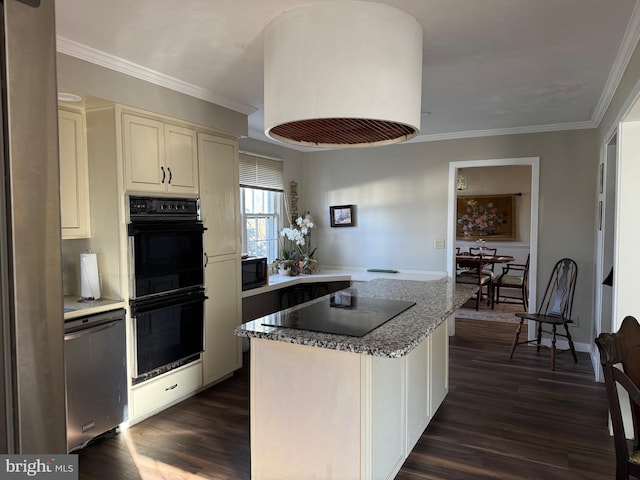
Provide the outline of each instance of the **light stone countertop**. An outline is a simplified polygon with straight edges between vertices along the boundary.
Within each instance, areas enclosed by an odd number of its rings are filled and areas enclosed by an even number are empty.
[[[77,318],[105,312],[121,308],[125,308],[126,304],[123,300],[116,300],[103,298],[95,301],[81,301],[80,297],[68,295],[64,295],[64,309],[73,309],[70,311],[65,311],[64,316],[65,321]]]
[[[404,300],[416,302],[414,306],[362,337],[330,334],[279,327],[264,326],[260,318],[238,326],[234,331],[236,336],[261,338],[278,341],[390,358],[395,358],[405,356],[418,345],[433,331],[445,321],[475,293],[478,287],[473,285],[456,284],[451,278],[423,281],[380,278],[366,282],[356,283],[351,287],[361,297],[397,300]],[[326,296],[291,308],[285,311],[295,310],[309,304],[326,300]],[[266,317],[278,316],[278,312]]]

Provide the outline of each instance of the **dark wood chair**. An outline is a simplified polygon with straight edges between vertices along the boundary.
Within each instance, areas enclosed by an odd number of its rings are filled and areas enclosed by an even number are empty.
[[[492,276],[483,272],[483,264],[480,257],[477,258],[457,259],[456,283],[461,283],[478,285],[478,291],[476,295],[476,310],[479,310],[480,304],[482,297],[482,289],[486,285],[492,295]],[[494,305],[491,301],[490,305]]]
[[[577,358],[573,341],[569,331],[568,325],[573,323],[571,316],[577,276],[577,265],[575,261],[569,258],[563,258],[556,263],[551,274],[541,303],[536,313],[515,313],[520,319],[513,341],[510,358],[518,345],[536,342],[538,352],[541,346],[542,333],[551,334],[551,366],[554,371],[556,354],[565,351],[571,351],[575,362],[577,363]],[[531,340],[519,341],[519,337],[525,320],[531,320],[537,322],[537,334],[535,339]],[[557,336],[567,338],[569,349],[560,350],[556,348],[556,340]],[[558,327],[564,327],[564,334],[556,332]],[[551,331],[543,329],[543,324],[551,327]]]
[[[495,301],[496,304],[503,303],[513,303],[522,304],[525,312],[528,310],[528,295],[530,254],[528,255],[525,264],[521,264],[511,263],[504,267],[501,275],[494,281]],[[505,293],[501,293],[501,288],[507,289]]]
[[[497,248],[479,247],[469,247],[469,254],[477,256],[481,255],[484,256],[497,256]],[[495,279],[495,274],[494,263],[484,265],[484,271],[490,271],[492,275]]]
[[[493,306],[493,296],[492,294],[495,283],[497,276],[495,272],[495,263],[492,262],[483,264],[483,273],[490,275],[492,280],[491,285],[486,286],[488,302],[488,305]],[[469,255],[480,256],[497,256],[497,248],[479,247],[469,247]]]
[[[616,460],[616,480],[628,479],[630,475],[640,479],[640,440],[637,436],[640,432],[640,325],[635,317],[627,316],[623,321],[617,333],[602,333],[595,340],[600,353],[600,360],[603,370],[613,432]],[[620,403],[619,394],[623,392],[623,388],[626,392],[629,398],[632,411],[633,443],[631,453],[625,433]],[[622,369],[615,367],[620,364]]]

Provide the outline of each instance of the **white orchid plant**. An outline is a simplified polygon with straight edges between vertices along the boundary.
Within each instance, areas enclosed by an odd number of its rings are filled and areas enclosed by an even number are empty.
[[[281,260],[284,264],[284,268],[290,268],[291,275],[295,275],[299,273],[312,273],[316,270],[317,262],[313,257],[316,251],[317,247],[310,251],[310,244],[309,240],[310,236],[310,231],[315,225],[309,218],[298,216],[295,222],[295,226],[286,227],[281,230],[280,236],[287,240],[289,244],[295,248],[287,248],[283,246],[281,250]]]

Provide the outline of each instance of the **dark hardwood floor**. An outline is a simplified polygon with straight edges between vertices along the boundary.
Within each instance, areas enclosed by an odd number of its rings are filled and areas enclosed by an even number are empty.
[[[459,479],[612,479],[615,471],[613,445],[607,429],[607,408],[604,385],[594,382],[589,357],[579,353],[577,366],[569,354],[558,355],[555,372],[550,371],[549,351],[521,346],[510,361],[509,352],[515,325],[507,323],[460,319],[450,343],[450,389],[447,397],[397,476],[396,480]],[[173,479],[203,478],[237,480],[250,478],[250,445],[249,430],[248,371],[246,367],[231,378],[115,436],[88,446],[79,453],[80,480]]]

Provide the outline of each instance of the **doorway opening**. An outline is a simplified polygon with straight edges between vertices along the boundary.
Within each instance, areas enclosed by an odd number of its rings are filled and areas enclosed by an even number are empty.
[[[529,297],[529,312],[535,312],[536,306],[537,262],[538,240],[538,213],[539,191],[539,157],[528,157],[524,158],[512,158],[464,161],[450,162],[449,167],[448,198],[447,258],[447,273],[449,277],[455,278],[455,269],[456,221],[457,185],[458,175],[463,168],[465,172],[473,168],[515,166],[527,166],[531,169],[530,182],[531,208],[530,212],[529,227],[530,236],[529,241],[530,268]],[[452,315],[449,326],[451,335],[455,334],[455,319]],[[530,337],[534,330],[530,329]]]

